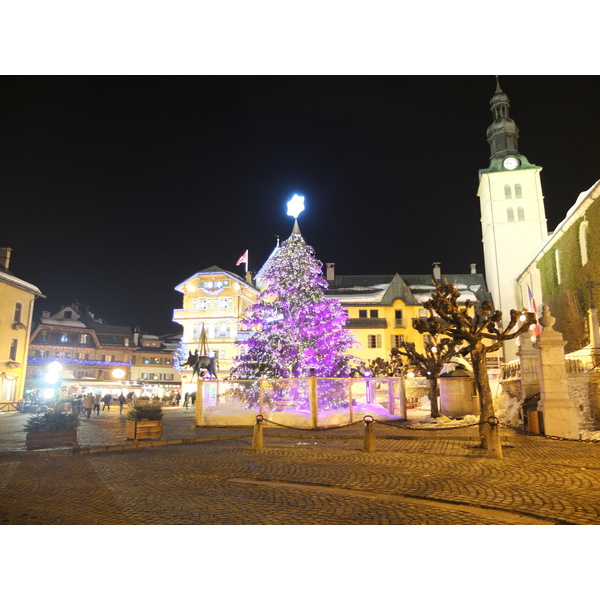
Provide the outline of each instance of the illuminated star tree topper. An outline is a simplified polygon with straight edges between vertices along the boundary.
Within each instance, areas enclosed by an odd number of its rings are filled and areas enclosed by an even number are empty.
[[[299,195],[295,194],[291,200],[287,203],[288,209],[287,214],[297,219],[299,215],[304,209],[304,197]]]

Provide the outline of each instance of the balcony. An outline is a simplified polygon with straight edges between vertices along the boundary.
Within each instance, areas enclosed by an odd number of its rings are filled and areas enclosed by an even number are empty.
[[[204,320],[225,317],[236,317],[236,307],[231,307],[229,308],[194,309],[175,309],[173,312],[173,321],[177,322],[185,320]]]
[[[384,318],[350,318],[344,328],[347,329],[387,329],[387,320]]]

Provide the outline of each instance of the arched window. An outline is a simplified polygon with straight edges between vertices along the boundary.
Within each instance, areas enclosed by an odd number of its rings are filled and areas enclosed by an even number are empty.
[[[510,222],[514,222],[514,212],[513,208],[507,208],[507,221]]]
[[[587,239],[588,225],[588,221],[584,221],[580,223],[579,232],[579,241],[581,257],[581,263],[583,267],[588,261]]]
[[[556,269],[557,283],[561,285],[561,271],[560,266],[559,249],[555,250],[555,263]]]
[[[517,210],[517,217],[518,221],[523,221],[525,220],[524,211],[523,207],[518,207]]]
[[[506,199],[512,199],[512,197],[511,186],[507,184],[507,185],[504,186],[505,196]]]
[[[520,184],[515,184],[515,198],[519,199],[522,198],[522,188]]]
[[[14,323],[21,323],[22,315],[22,303],[18,301],[15,305],[14,316]]]

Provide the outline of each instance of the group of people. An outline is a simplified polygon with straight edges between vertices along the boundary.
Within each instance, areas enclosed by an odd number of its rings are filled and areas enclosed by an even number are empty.
[[[99,416],[100,412],[105,410],[109,411],[114,399],[118,403],[120,414],[122,414],[124,406],[129,402],[122,392],[119,396],[106,394],[103,397],[99,394],[93,394],[89,392],[85,395],[81,395],[72,400],[72,409],[74,413],[83,415],[89,419],[93,413]]]

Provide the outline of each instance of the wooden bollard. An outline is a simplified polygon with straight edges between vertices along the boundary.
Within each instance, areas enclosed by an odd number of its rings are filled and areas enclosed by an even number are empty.
[[[486,458],[503,459],[503,454],[499,431],[499,420],[495,417],[488,417],[486,424],[487,428],[486,434],[487,438],[487,451]]]
[[[364,418],[365,426],[364,443],[363,450],[366,452],[371,453],[375,452],[375,438],[373,428],[373,424],[374,420],[372,416],[366,414]]]
[[[252,450],[263,450],[263,430],[262,426],[263,416],[261,415],[257,415],[255,424],[254,426],[252,444]]]

